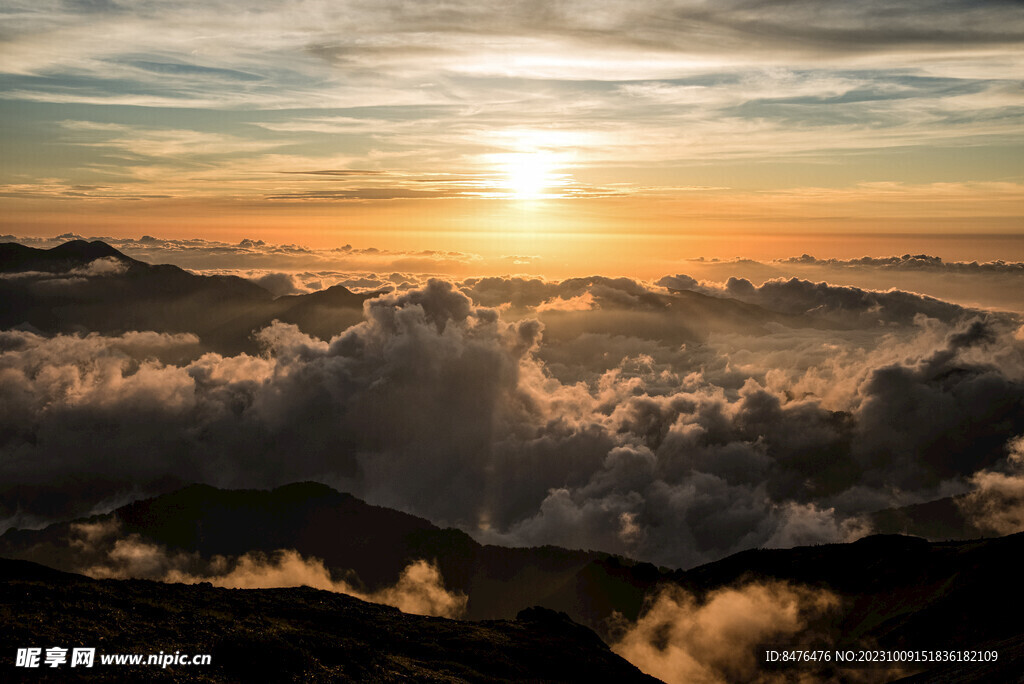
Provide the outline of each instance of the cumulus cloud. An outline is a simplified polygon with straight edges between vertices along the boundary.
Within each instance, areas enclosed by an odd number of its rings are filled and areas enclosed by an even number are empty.
[[[277,271],[261,269],[209,268],[193,270],[197,275],[220,275],[235,276],[248,279],[272,293],[275,297],[306,294],[340,285],[352,292],[361,293],[382,293],[397,290],[406,290],[421,287],[435,274],[409,273],[399,273],[383,274],[371,271],[341,271],[328,269],[295,271]]]
[[[543,301],[535,308],[538,313],[546,311],[589,311],[594,309],[595,305],[595,300],[592,292],[585,292],[585,293],[566,299],[559,297]]]
[[[584,304],[589,308],[612,308],[663,310],[668,305],[660,293],[653,291],[642,282],[627,278],[614,278],[594,276],[556,281],[518,276],[505,277],[468,278],[461,283],[461,289],[475,301],[486,306],[496,306],[506,304],[516,309],[533,308],[560,310],[579,310]]]
[[[756,285],[772,280],[787,280],[795,278],[883,292],[894,288],[926,295],[964,306],[989,310],[1006,310],[1024,314],[1024,287],[1024,263],[1004,261],[950,261],[926,254],[910,254],[882,257],[868,256],[851,259],[823,259],[805,254],[799,257],[760,262],[747,259],[717,260],[696,259],[685,262],[688,276],[678,276],[687,282],[673,284],[671,278],[664,279],[664,286],[679,289],[698,289],[699,281],[724,282],[731,277],[747,279]]]
[[[990,273],[1002,275],[1024,275],[1024,263],[999,260],[988,262],[948,262],[939,257],[924,254],[883,257],[863,257],[852,259],[819,259],[807,254],[782,260],[779,263],[854,268],[875,268],[880,270],[901,271],[937,271],[945,274],[956,273]]]
[[[979,529],[1002,535],[1012,534],[1024,531],[1024,436],[1011,440],[1007,445],[1007,455],[1001,470],[980,470],[969,479],[974,489],[956,501],[973,525]]]
[[[358,578],[337,577],[346,573],[330,572],[321,559],[303,556],[294,550],[282,549],[269,554],[250,552],[237,557],[215,556],[207,561],[196,553],[172,552],[162,546],[145,541],[136,534],[123,535],[115,518],[71,525],[70,550],[77,554],[80,572],[94,578],[142,579],[191,584],[206,582],[219,587],[239,589],[261,589],[303,586],[350,595],[365,601],[393,606],[406,613],[457,618],[465,613],[468,597],[460,592],[451,592],[446,589],[440,572],[435,564],[421,559],[406,565],[395,585],[370,592],[358,589]]]
[[[255,333],[261,354],[174,356],[179,347],[197,341],[190,335],[44,336],[21,330],[0,333],[0,499],[3,516],[68,517],[130,492],[155,492],[193,481],[223,486],[266,487],[299,480],[319,480],[367,499],[467,530],[485,542],[596,548],[673,566],[691,566],[746,548],[852,540],[866,533],[866,513],[966,492],[977,473],[998,470],[1007,440],[1024,432],[1024,353],[1019,322],[904,293],[879,293],[787,280],[768,286],[732,286],[740,294],[677,292],[630,279],[589,278],[555,282],[520,277],[413,283],[397,271],[376,280],[404,286],[365,301],[362,321],[323,340],[279,321]],[[777,297],[779,313],[753,302]]]
[[[628,627],[612,649],[644,672],[669,683],[722,684],[729,682],[753,682],[794,681],[781,674],[764,669],[763,654],[765,648],[777,647],[799,635],[808,644],[811,637],[806,631],[813,621],[840,607],[840,598],[828,591],[776,582],[754,583],[717,589],[701,599],[678,587],[668,587],[659,593],[636,622]],[[800,676],[813,677],[806,666]]]
[[[277,272],[271,272],[260,276],[251,278],[252,282],[262,287],[270,292],[276,297],[290,295],[306,294],[322,288],[312,288],[307,286],[307,283],[302,283],[294,274]]]
[[[248,553],[232,561],[219,557],[215,558],[210,569],[215,573],[221,567],[232,566],[226,573],[199,576],[169,573],[163,581],[191,583],[206,581],[216,586],[243,589],[253,589],[304,586],[350,595],[365,601],[393,606],[406,613],[454,618],[462,617],[469,599],[462,592],[448,592],[437,566],[425,560],[417,560],[404,568],[397,583],[393,586],[369,593],[360,591],[347,580],[334,580],[321,559],[305,558],[293,550],[281,550],[267,556],[255,553]]]
[[[831,541],[852,542],[871,533],[870,522],[854,516],[838,520],[833,508],[822,510],[813,503],[801,504],[790,502],[782,507],[780,524],[763,546],[767,548],[789,548]]]
[[[919,314],[949,322],[964,317],[965,307],[915,293],[897,290],[877,291],[798,279],[771,279],[757,286],[745,278],[731,276],[724,284],[700,283],[685,274],[664,277],[657,283],[669,289],[690,290],[746,301],[782,313],[814,317],[834,323],[860,327],[872,324],[908,324]]]
[[[94,276],[104,276],[115,275],[123,273],[127,270],[128,264],[123,260],[113,256],[95,259],[91,261],[86,265],[69,271],[69,275]]]
[[[420,560],[411,564],[404,569],[397,584],[366,596],[364,600],[391,605],[407,613],[457,618],[464,614],[469,598],[460,592],[450,592],[445,590],[440,572],[436,566],[424,560]]]

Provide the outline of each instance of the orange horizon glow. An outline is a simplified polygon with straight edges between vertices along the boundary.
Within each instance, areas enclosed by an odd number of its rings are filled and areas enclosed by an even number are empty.
[[[970,14],[969,42],[947,36],[962,10],[952,6],[930,17],[897,9],[880,14],[870,7],[810,12],[798,2],[769,12],[723,8],[714,16],[684,0],[669,13],[658,3],[630,8],[608,5],[594,15],[563,7],[552,9],[541,32],[531,12],[511,2],[497,24],[475,11],[451,11],[442,25],[432,20],[429,2],[420,13],[392,13],[387,2],[358,9],[301,3],[301,12],[268,8],[235,16],[230,4],[183,5],[142,14],[57,8],[10,13],[0,77],[4,154],[0,162],[0,231],[12,236],[47,237],[61,234],[239,241],[246,238],[325,249],[348,243],[388,250],[472,251],[483,261],[524,254],[545,274],[648,273],[688,257],[775,258],[813,252],[822,257],[933,251],[949,259],[1024,259],[1012,236],[1024,235],[1024,144],[1019,76],[1024,59],[1003,30],[1011,18],[995,10]],[[882,40],[853,27],[897,26],[909,36],[934,35],[934,41]],[[892,235],[919,235],[920,239],[890,241]],[[794,41],[792,25],[808,32]]]

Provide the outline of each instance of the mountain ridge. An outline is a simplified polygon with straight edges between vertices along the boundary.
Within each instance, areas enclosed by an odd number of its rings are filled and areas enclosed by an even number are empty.
[[[258,284],[233,275],[196,275],[171,264],[150,264],[129,257],[104,242],[75,240],[44,250],[13,243],[0,243],[0,273],[21,276],[0,279],[0,296],[10,304],[0,312],[0,328],[24,327],[45,333],[77,333],[83,329],[113,336],[134,330],[149,330],[166,333],[195,333],[200,339],[198,351],[214,351],[225,354],[258,353],[260,349],[252,333],[276,320],[296,324],[309,333],[327,338],[362,319],[362,302],[380,293],[356,294],[339,285],[325,292],[277,298]],[[89,273],[88,268],[99,259],[112,259],[123,267]]]
[[[15,243],[0,243],[0,273],[50,275],[51,279],[0,278],[0,296],[14,304],[0,314],[0,328],[24,326],[49,334],[88,331],[113,335],[132,330],[198,334],[201,350],[226,354],[257,353],[261,350],[251,334],[275,320],[295,324],[306,333],[326,340],[362,320],[362,302],[381,295],[383,291],[355,293],[340,285],[305,294],[276,297],[255,283],[236,276],[194,274],[171,264],[151,264],[128,257],[103,241],[74,240],[47,250],[28,247]],[[669,336],[673,341],[699,340],[707,333],[691,322],[699,320],[721,332],[751,332],[764,334],[766,325],[777,323],[792,327],[820,327],[826,324],[810,317],[769,310],[755,304],[680,289],[668,295],[647,293],[640,311],[614,310],[612,317],[580,317],[577,312],[550,311],[545,314],[545,336],[553,340],[575,337],[583,333],[612,334],[626,318],[636,333],[656,337]],[[76,273],[73,285],[63,286],[58,275],[80,271],[101,257],[113,259],[124,265],[124,272]],[[648,309],[671,312],[671,325],[667,328],[652,318]],[[569,280],[588,282],[594,277]]]
[[[691,596],[697,609],[723,592],[742,592],[751,586],[800,588],[805,592],[826,592],[836,598],[835,608],[812,619],[792,638],[837,649],[988,649],[1003,643],[1007,651],[1001,663],[969,670],[952,664],[936,666],[948,682],[984,681],[984,673],[1024,671],[1024,634],[1017,619],[1024,609],[1024,591],[1017,586],[1016,560],[1024,555],[1024,534],[968,541],[935,542],[901,535],[873,535],[854,542],[779,549],[752,549],[695,568],[672,570],[601,552],[546,547],[510,548],[481,545],[462,531],[441,529],[423,518],[366,503],[320,483],[305,482],[268,490],[222,490],[203,484],[122,506],[111,514],[51,526],[43,530],[10,530],[0,537],[0,557],[42,562],[63,571],[84,559],[73,552],[84,540],[75,536],[71,525],[85,523],[93,528],[116,519],[121,538],[207,555],[273,551],[284,544],[306,557],[322,559],[327,568],[370,590],[391,584],[408,562],[421,558],[437,564],[447,590],[468,594],[468,620],[513,619],[528,605],[563,614],[613,643],[666,592]],[[56,571],[39,571],[42,583]],[[344,572],[355,568],[358,578]]]
[[[592,631],[553,611],[541,608],[524,609],[512,620],[468,622],[412,615],[345,595],[308,588],[236,590],[202,585],[167,584],[144,580],[95,580],[26,562],[0,559],[0,639],[12,647],[86,646],[98,650],[94,669],[44,668],[30,672],[35,680],[84,681],[107,677],[169,681],[444,681],[577,681],[608,676],[622,682],[657,682],[611,651]],[[114,653],[152,654],[157,652],[211,655],[210,666],[103,668],[99,655]],[[14,666],[14,657],[0,659],[0,674],[12,679],[27,672]]]

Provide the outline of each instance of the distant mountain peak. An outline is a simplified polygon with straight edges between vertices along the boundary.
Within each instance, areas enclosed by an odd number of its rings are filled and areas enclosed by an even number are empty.
[[[105,242],[98,240],[90,242],[85,240],[72,240],[47,250],[54,254],[69,258],[73,258],[90,261],[100,258],[113,257],[125,260],[131,260],[127,256]]]
[[[106,335],[119,335],[131,329],[170,333],[191,332],[202,341],[195,351],[216,351],[223,354],[260,353],[263,349],[251,333],[271,325],[274,320],[299,326],[304,332],[326,340],[363,320],[362,305],[373,293],[354,293],[341,285],[307,295],[276,298],[257,283],[232,275],[208,275],[193,273],[172,264],[151,264],[134,259],[102,241],[71,240],[51,249],[40,249],[11,242],[0,242],[0,274],[27,274],[23,277],[0,279],[0,299],[10,304],[0,309],[0,329],[26,325],[47,334],[67,334],[87,330]],[[40,280],[54,280],[37,288]]]
[[[124,254],[105,242],[97,241],[73,240],[49,249],[38,249],[11,242],[0,244],[0,272],[16,272],[37,271],[58,273],[86,265],[97,259],[106,258],[113,258],[133,266],[141,263]]]

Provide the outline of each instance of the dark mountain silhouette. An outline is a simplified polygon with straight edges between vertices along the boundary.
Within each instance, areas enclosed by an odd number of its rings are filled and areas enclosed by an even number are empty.
[[[871,515],[871,522],[873,529],[881,533],[914,535],[934,540],[965,540],[985,536],[984,531],[975,526],[964,512],[958,503],[963,497],[947,497],[934,501],[878,511]]]
[[[1024,590],[1020,588],[1017,558],[1024,557],[1024,533],[999,538],[935,543],[920,538],[895,535],[874,535],[850,544],[835,544],[789,549],[749,550],[691,570],[671,573],[671,580],[697,593],[750,580],[780,580],[829,589],[844,598],[844,608],[832,628],[842,638],[837,647],[868,639],[884,648],[965,648],[1014,637],[1021,632],[1020,614],[1024,607]]]
[[[273,302],[280,312],[275,316],[284,322],[295,323],[306,333],[327,340],[361,320],[363,302],[379,293],[354,293],[339,284],[323,290],[304,295],[288,295],[280,297]]]
[[[89,331],[114,335],[133,330],[198,334],[201,344],[196,353],[209,350],[227,354],[259,351],[251,333],[276,319],[298,325],[309,333],[328,337],[361,320],[362,302],[372,295],[355,294],[340,286],[310,295],[274,298],[267,290],[245,279],[233,276],[200,276],[171,265],[153,265],[133,259],[100,241],[88,242],[76,240],[45,251],[12,243],[0,243],[0,275],[0,299],[6,303],[0,310],[0,328],[23,326],[46,333],[69,333]],[[96,260],[106,261],[97,269]]]
[[[62,244],[51,249],[45,250],[27,247],[16,243],[0,243],[0,269],[5,273],[11,273],[31,271],[39,271],[55,273],[67,271],[84,265],[96,259],[111,257],[129,263],[142,263],[128,257],[102,241],[89,242],[81,240],[74,240]]]
[[[226,491],[200,485],[125,506],[106,516],[93,516],[88,522],[119,521],[122,533],[171,549],[197,552],[205,557],[289,548],[323,560],[334,571],[354,570],[367,590],[392,585],[408,562],[418,559],[436,560],[446,587],[469,595],[468,619],[514,618],[524,606],[535,605],[562,612],[612,641],[623,620],[634,621],[650,600],[666,587],[679,587],[701,599],[717,589],[778,581],[831,592],[839,597],[841,606],[810,623],[801,637],[832,648],[939,649],[1003,648],[1000,667],[1009,668],[1024,655],[1024,635],[1019,618],[1024,610],[1024,590],[1019,586],[1019,558],[1024,557],[1024,534],[960,542],[932,543],[920,538],[878,534],[853,543],[743,552],[690,570],[670,570],[599,552],[551,548],[508,548],[480,545],[462,531],[439,528],[421,518],[366,503],[320,484],[302,483],[267,491],[246,490]],[[11,530],[0,537],[0,556],[38,561],[61,570],[76,570],[95,561],[81,556],[68,522],[37,531]],[[971,681],[972,673],[992,672],[980,666],[946,681]]]
[[[231,590],[202,585],[167,584],[140,580],[94,580],[21,561],[0,560],[0,640],[13,652],[16,647],[95,647],[97,654],[94,668],[19,669],[7,654],[0,660],[0,678],[7,682],[30,673],[33,681],[204,681],[217,682],[452,681],[581,681],[656,682],[613,653],[593,632],[552,611],[537,607],[521,611],[514,620],[467,622],[409,615],[390,607],[367,603],[348,596],[306,588],[249,590]],[[160,653],[211,654],[210,666],[102,666],[101,654],[153,654]]]
[[[578,621],[603,631],[605,621],[614,610],[633,620],[639,614],[644,595],[659,574],[653,566],[590,551],[569,550],[556,547],[514,548],[481,545],[461,530],[441,529],[422,518],[369,504],[321,484],[301,483],[270,490],[221,490],[205,485],[194,485],[172,493],[132,503],[104,516],[89,517],[88,522],[118,520],[123,535],[139,534],[142,540],[178,551],[197,552],[206,559],[215,555],[237,556],[252,551],[296,550],[304,556],[323,559],[328,567],[340,571],[353,570],[368,591],[395,584],[408,563],[421,559],[436,561],[447,587],[469,595],[467,619],[511,618],[525,606],[539,604],[559,608]],[[72,536],[71,523],[60,523],[39,531],[10,530],[0,537],[0,556],[29,559],[72,573],[90,562],[68,541]],[[594,594],[595,580],[602,590]]]

